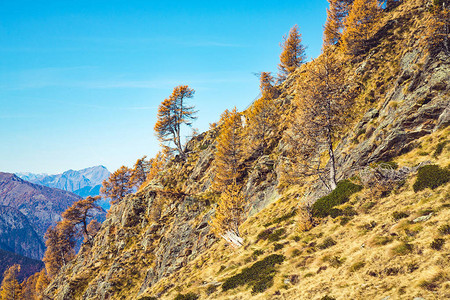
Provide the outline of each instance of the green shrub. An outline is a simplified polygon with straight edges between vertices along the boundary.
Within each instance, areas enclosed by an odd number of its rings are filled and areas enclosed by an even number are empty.
[[[394,254],[399,255],[405,255],[411,253],[413,249],[413,245],[405,242],[402,242],[402,243],[398,245],[392,249]]]
[[[437,238],[435,239],[431,242],[430,247],[435,250],[439,250],[438,251],[442,249],[443,245],[445,244],[445,240],[441,238]]]
[[[323,300],[336,300],[336,298],[326,295],[327,296],[324,296],[320,299]]]
[[[361,261],[355,263],[350,267],[350,271],[353,272],[354,272],[364,267],[365,266],[365,262]]]
[[[194,293],[191,292],[187,294],[179,294],[173,299],[176,300],[195,300],[199,298],[199,295],[198,295]]]
[[[319,248],[323,250],[324,249],[326,249],[333,246],[337,244],[336,241],[335,241],[330,237],[329,237],[325,239],[322,243],[318,245]]]
[[[268,228],[259,233],[257,237],[257,241],[262,240],[267,240],[271,242],[274,242],[280,240],[285,233],[287,231],[283,228],[282,228],[275,230],[275,228]]]
[[[283,248],[284,246],[284,244],[275,243],[274,246],[274,251],[277,251]]]
[[[217,289],[217,286],[213,284],[211,285],[209,285],[206,290],[206,294],[209,295],[213,294]]]
[[[138,299],[139,300],[156,300],[159,298],[152,296],[144,296]]]
[[[257,257],[265,253],[263,252],[265,251],[258,249],[256,250],[254,250],[252,254],[252,256],[256,258]]]
[[[257,293],[261,292],[265,290],[273,285],[273,278],[276,272],[275,265],[280,264],[284,261],[285,257],[283,255],[273,254],[253,264],[251,267],[245,268],[239,273],[225,280],[222,286],[222,290],[225,291],[236,288],[241,285],[247,285],[252,286],[252,293]]]
[[[294,217],[297,213],[297,211],[298,210],[294,209],[289,213],[287,214],[277,218],[263,225],[265,226],[263,227],[267,227],[274,224],[277,224],[290,219]]]
[[[448,224],[447,224],[440,226],[438,229],[439,233],[443,235],[449,235],[450,233],[450,225]]]
[[[436,159],[440,154],[442,154],[443,151],[445,147],[448,143],[447,139],[446,141],[441,142],[437,144],[436,149],[433,155]]]
[[[404,212],[400,212],[396,211],[392,213],[392,216],[395,221],[397,221],[401,219],[406,218],[410,215]]]
[[[363,187],[359,185],[355,184],[348,180],[343,180],[338,183],[336,188],[330,194],[319,199],[313,204],[312,208],[312,212],[315,217],[325,217],[329,215],[336,217],[340,215],[343,215],[341,210],[334,209],[334,207],[342,204],[348,201],[350,196],[354,193],[360,191]]]
[[[417,177],[416,181],[413,185],[414,192],[418,192],[426,188],[436,189],[435,188],[446,183],[450,180],[450,172],[449,168],[441,168],[436,165],[427,165],[419,168]]]

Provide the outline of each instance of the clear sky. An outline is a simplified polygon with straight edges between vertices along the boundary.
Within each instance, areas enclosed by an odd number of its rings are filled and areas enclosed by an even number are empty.
[[[148,0],[42,1],[0,0],[0,171],[13,172],[57,173],[70,169],[78,169],[103,164],[112,172],[123,164],[132,166],[136,159],[144,155],[152,156],[160,149],[153,128],[159,103],[171,94],[173,87],[186,83],[197,92],[191,102],[199,111],[194,127],[204,132],[210,123],[217,121],[221,112],[234,106],[243,109],[258,95],[258,79],[254,74],[263,71],[276,72],[280,51],[279,43],[293,25],[298,23],[309,58],[319,56],[322,39],[322,29],[326,16],[327,0],[309,1],[296,0],[274,1],[154,1]]]

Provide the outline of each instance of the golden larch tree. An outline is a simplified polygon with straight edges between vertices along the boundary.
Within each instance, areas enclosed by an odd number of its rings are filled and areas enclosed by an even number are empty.
[[[344,131],[351,123],[355,103],[350,84],[345,81],[346,76],[343,72],[343,65],[329,51],[325,51],[321,56],[306,66],[297,82],[297,114],[293,125],[287,133],[287,139],[292,151],[289,152],[287,159],[286,178],[303,178],[313,176],[317,176],[330,191],[336,187],[336,168],[334,150],[337,141],[341,138]]]
[[[323,36],[324,47],[331,45],[335,45],[339,42],[344,25],[345,18],[347,17],[350,8],[354,0],[328,0],[329,4],[329,8],[327,8],[327,18],[326,22],[324,26],[324,38]]]
[[[141,185],[141,187],[145,186],[157,177],[160,172],[162,171],[167,160],[167,158],[166,154],[161,151],[157,153],[155,157],[150,159],[149,162],[149,168],[145,183]]]
[[[151,162],[150,160],[146,160],[147,156],[143,156],[143,157],[137,160],[132,170],[131,178],[130,179],[133,185],[138,188],[145,182],[150,171],[151,167]]]
[[[17,300],[22,299],[21,292],[21,287],[17,279],[18,274],[21,268],[19,264],[14,264],[5,271],[3,275],[3,278],[0,289],[0,300]]]
[[[44,236],[45,239],[46,249],[43,260],[44,261],[48,276],[51,278],[55,276],[60,270],[64,266],[73,259],[75,255],[75,251],[74,249],[76,241],[76,232],[75,228],[71,222],[63,219],[63,220],[58,222],[55,227],[50,226]]]
[[[279,80],[284,81],[288,75],[292,73],[305,62],[306,59],[305,48],[302,43],[302,37],[296,24],[290,31],[288,35],[283,37],[283,41],[280,45],[282,49],[280,56],[280,62],[278,66],[279,72]]]
[[[444,51],[447,55],[450,54],[450,1],[446,0],[435,0],[433,6],[431,9],[431,18],[427,27],[427,35],[428,49],[432,54],[436,54],[441,51]]]
[[[344,23],[345,29],[342,35],[342,46],[345,52],[351,55],[357,55],[367,47],[367,43],[374,32],[376,23],[380,14],[380,9],[378,0],[355,0],[348,15]]]
[[[91,232],[88,228],[89,223],[87,222],[93,221],[94,216],[93,213],[95,211],[101,211],[100,206],[94,203],[100,199],[100,196],[88,196],[87,198],[79,200],[75,202],[67,209],[62,214],[62,218],[70,222],[75,228],[80,226],[80,234],[77,234],[83,236],[86,243],[92,245],[92,240],[95,235],[91,229]]]
[[[246,131],[247,137],[252,141],[247,150],[252,153],[255,152],[261,155],[265,153],[268,147],[268,139],[270,135],[277,127],[277,109],[274,104],[273,99],[275,93],[273,84],[274,80],[270,73],[262,71],[260,79],[261,98],[257,99],[252,105],[248,111],[248,125]]]
[[[232,184],[236,184],[238,179],[241,175],[243,170],[242,166],[242,162],[244,154],[243,143],[243,128],[241,114],[237,112],[236,106],[232,111],[226,110],[221,116],[221,127],[219,135],[217,138],[217,144],[215,156],[215,164],[216,170],[214,182],[215,188],[220,191],[224,191],[226,187]]]
[[[186,85],[182,85],[175,87],[170,97],[162,102],[158,108],[157,121],[154,127],[155,132],[162,146],[168,150],[176,150],[182,158],[185,158],[185,152],[181,140],[181,131],[182,125],[192,126],[192,121],[198,118],[194,115],[198,112],[193,109],[196,107],[187,105],[187,100],[194,97],[195,90],[190,88]],[[170,146],[173,142],[175,149]]]
[[[111,204],[115,204],[122,200],[126,195],[130,194],[133,190],[133,184],[131,180],[132,170],[125,166],[121,166],[118,170],[111,174],[108,180],[103,181],[102,187],[100,191],[104,198],[111,198]]]

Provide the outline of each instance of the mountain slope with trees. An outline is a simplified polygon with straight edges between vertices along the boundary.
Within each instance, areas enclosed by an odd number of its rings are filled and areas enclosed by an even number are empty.
[[[92,242],[84,244],[79,253],[54,276],[44,294],[51,299],[305,299],[411,298],[416,297],[445,299],[449,297],[449,183],[450,179],[448,143],[450,116],[450,59],[443,33],[449,24],[441,19],[446,13],[439,1],[390,1],[385,9],[368,7],[371,30],[358,32],[359,21],[362,11],[346,11],[355,18],[331,27],[321,57],[288,70],[286,77],[271,87],[270,97],[264,104],[271,108],[276,124],[268,127],[262,147],[239,146],[221,158],[230,145],[238,145],[241,134],[249,137],[255,133],[250,125],[256,120],[254,106],[243,112],[229,112],[208,131],[193,137],[178,155],[166,158],[162,168],[140,187],[138,192],[118,198]],[[363,1],[353,1],[358,9],[365,8]],[[351,109],[341,96],[353,102]],[[350,47],[345,41],[346,36],[353,41]],[[297,130],[307,130],[307,138]],[[315,110],[304,111],[310,104]]]

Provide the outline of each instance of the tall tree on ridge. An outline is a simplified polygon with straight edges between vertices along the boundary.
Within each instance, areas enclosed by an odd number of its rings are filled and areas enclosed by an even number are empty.
[[[124,165],[117,170],[113,173],[110,176],[107,180],[103,181],[102,187],[100,191],[102,195],[106,198],[110,198],[112,204],[116,204],[121,200],[128,194],[130,194],[133,190],[133,185],[131,181],[131,170]]]
[[[195,106],[188,106],[186,102],[188,99],[193,98],[195,91],[186,85],[181,85],[176,87],[175,87],[170,97],[161,103],[158,109],[157,121],[154,127],[157,136],[164,148],[171,150],[176,150],[182,158],[185,158],[185,153],[181,141],[181,125],[184,124],[188,126],[192,126],[192,121],[198,118],[194,115],[198,112],[194,110]],[[169,146],[171,142],[175,145],[174,149]]]
[[[327,8],[327,18],[326,22],[324,26],[324,47],[331,45],[336,45],[339,41],[341,37],[342,31],[344,26],[344,22],[349,12],[351,6],[354,0],[328,0],[329,4],[329,8]]]
[[[302,43],[302,37],[298,30],[298,26],[294,25],[291,29],[288,35],[283,37],[283,41],[280,45],[282,49],[282,53],[280,55],[280,62],[278,66],[279,72],[279,80],[284,81],[288,75],[292,73],[305,62],[306,59],[305,48]]]

